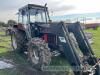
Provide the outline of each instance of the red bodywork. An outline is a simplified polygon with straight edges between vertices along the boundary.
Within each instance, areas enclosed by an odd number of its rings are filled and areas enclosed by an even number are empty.
[[[48,34],[44,34],[43,38],[42,36],[43,40],[45,40],[47,43],[48,41]]]

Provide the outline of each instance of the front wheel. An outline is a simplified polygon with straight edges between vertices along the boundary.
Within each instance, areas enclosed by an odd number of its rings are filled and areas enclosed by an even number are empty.
[[[28,47],[28,52],[29,58],[34,67],[38,68],[36,69],[41,69],[41,67],[49,64],[51,60],[51,53],[49,48],[48,47],[47,43],[45,43],[45,41],[39,38],[34,38],[29,42]]]

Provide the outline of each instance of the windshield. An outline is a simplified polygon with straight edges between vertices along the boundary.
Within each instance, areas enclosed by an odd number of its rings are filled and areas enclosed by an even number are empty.
[[[23,10],[18,12],[20,12],[19,16],[20,14],[19,21],[19,22],[25,24],[37,22],[45,22],[49,21],[49,18],[47,10],[43,9],[30,9],[28,10]]]
[[[31,23],[36,22],[46,22],[46,17],[48,19],[46,16],[45,12],[41,12],[41,13],[37,11],[36,14],[32,15],[30,15],[30,22],[33,22]]]

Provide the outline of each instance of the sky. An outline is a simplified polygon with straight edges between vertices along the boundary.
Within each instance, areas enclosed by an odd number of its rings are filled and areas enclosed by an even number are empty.
[[[15,14],[19,11],[17,11],[19,8],[23,6],[32,3],[30,4],[35,4],[44,5],[45,3],[49,4],[47,6],[49,7],[50,15],[52,15],[51,11],[52,12],[53,10],[53,15],[58,16],[56,15],[61,15],[74,14],[78,14],[89,13],[93,13],[100,12],[100,0],[0,0],[0,21],[8,22],[7,21],[7,20],[12,19],[17,20],[17,15]]]

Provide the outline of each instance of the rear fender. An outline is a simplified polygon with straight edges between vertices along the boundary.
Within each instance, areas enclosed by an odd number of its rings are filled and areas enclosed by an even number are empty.
[[[20,31],[24,33],[25,33],[25,29],[23,28],[21,24],[17,24],[19,25],[14,25],[11,31],[11,34],[18,32],[16,31]]]
[[[22,24],[17,24],[19,25],[14,25],[13,27],[14,29],[18,29],[24,31],[25,31],[25,29]]]

